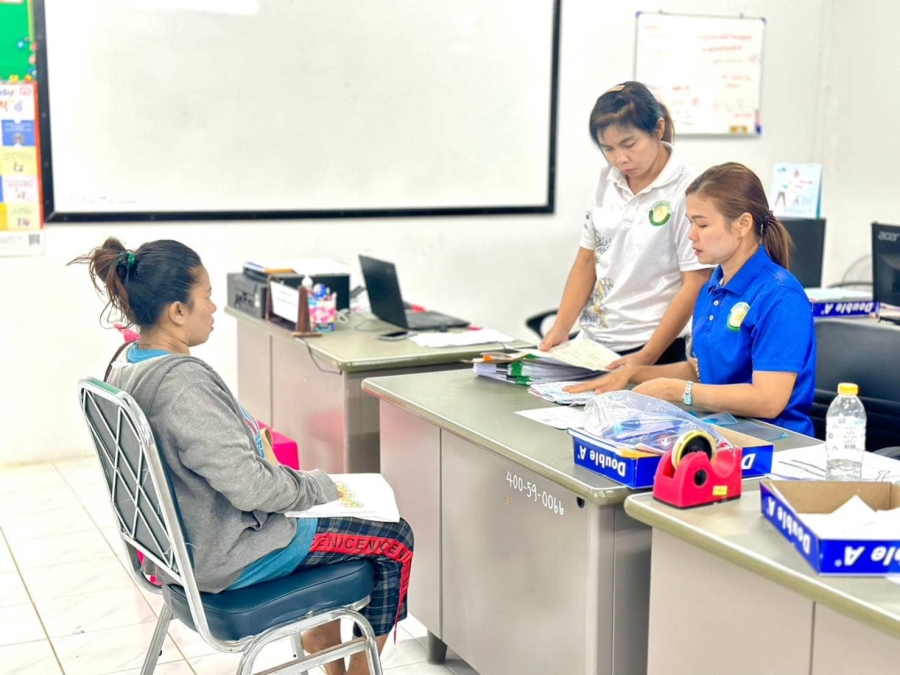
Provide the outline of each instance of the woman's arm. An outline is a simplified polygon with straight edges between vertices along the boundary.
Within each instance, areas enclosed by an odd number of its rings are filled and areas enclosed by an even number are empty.
[[[619,368],[598,378],[590,380],[565,388],[566,392],[577,393],[591,391],[598,393],[621,390],[631,383],[637,384],[661,379],[681,378],[682,388],[685,381],[689,379],[693,380],[696,376],[694,368],[688,361],[671,364],[646,366],[628,365]],[[680,394],[677,400],[681,400]]]
[[[697,383],[692,386],[693,407],[712,412],[728,412],[738,416],[771,419],[776,417],[787,407],[798,373],[766,371],[754,371],[751,384],[716,385]],[[634,389],[635,392],[674,402],[680,402],[683,396],[686,380],[667,377],[647,381]]]
[[[595,251],[580,247],[577,256],[569,274],[554,324],[550,331],[545,335],[540,344],[540,349],[546,351],[557,345],[565,342],[572,327],[590,297],[596,281],[595,260]]]
[[[700,269],[681,273],[682,285],[679,289],[647,344],[639,351],[624,357],[610,364],[610,369],[618,368],[624,365],[647,365],[654,364],[678,336],[685,326],[692,315],[699,291],[708,280],[710,273],[710,269]]]

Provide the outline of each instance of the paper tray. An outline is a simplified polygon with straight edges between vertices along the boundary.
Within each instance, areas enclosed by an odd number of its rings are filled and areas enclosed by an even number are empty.
[[[900,507],[900,485],[881,482],[789,481],[765,480],[760,483],[761,511],[764,518],[771,523],[782,536],[789,541],[818,574],[833,576],[881,576],[900,573],[900,536],[893,540],[851,539],[832,539],[820,538],[805,524],[799,511],[806,513],[830,513],[857,494],[873,509],[880,510]]]

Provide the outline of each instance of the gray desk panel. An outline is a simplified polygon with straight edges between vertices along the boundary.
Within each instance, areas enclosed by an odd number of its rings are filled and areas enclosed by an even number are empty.
[[[542,675],[550,673],[609,675],[611,670],[612,567],[614,526],[613,509],[583,503],[579,506],[575,495],[559,488],[539,476],[448,432],[442,432],[442,564],[443,608],[442,639],[482,675]],[[542,494],[536,498],[511,487],[506,479],[510,470],[524,481],[537,484]],[[543,494],[548,493],[564,507],[563,515],[544,505]]]
[[[242,324],[253,327],[279,340],[294,344],[297,348],[306,351],[308,342],[310,353],[323,364],[347,372],[363,372],[453,363],[461,360],[474,358],[487,351],[501,349],[504,345],[492,344],[438,349],[421,347],[409,340],[390,342],[376,339],[379,334],[396,331],[397,327],[369,316],[352,315],[349,324],[339,324],[334,332],[306,340],[292,338],[290,331],[269,321],[257,319],[227,306],[224,313],[235,318]],[[510,346],[516,348],[533,347],[533,343],[514,341]]]
[[[363,382],[363,391],[411,412],[463,438],[505,457],[589,501],[599,504],[622,503],[631,490],[574,464],[572,439],[568,434],[513,414],[519,410],[547,407],[554,405],[528,393],[526,388],[475,376],[470,369],[405,377],[368,379]]]
[[[625,510],[633,518],[737,565],[807,598],[860,621],[895,638],[900,637],[900,586],[882,578],[825,577],[817,575],[804,559],[761,515],[758,485],[745,483],[741,499],[717,505],[685,510],[679,510],[656,501],[649,494],[633,496],[626,501]]]
[[[469,369],[450,372],[430,373],[410,377],[366,379],[363,383],[363,391],[410,411],[468,440],[505,457],[591,502],[602,505],[622,503],[634,491],[574,464],[572,439],[567,433],[512,414],[520,410],[555,406],[527,392],[527,388],[476,376]],[[778,449],[808,445],[819,441],[792,433],[789,438],[775,442]]]
[[[237,329],[237,368],[238,392],[242,405],[259,420],[271,426],[273,417],[272,404],[272,371],[271,336],[240,323]]]

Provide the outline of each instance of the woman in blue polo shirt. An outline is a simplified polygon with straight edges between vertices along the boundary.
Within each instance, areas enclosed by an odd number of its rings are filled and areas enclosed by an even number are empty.
[[[698,296],[693,316],[693,342],[690,361],[662,366],[626,366],[600,378],[569,389],[573,391],[608,391],[620,389],[630,383],[639,383],[634,391],[669,401],[681,401],[701,409],[763,419],[789,430],[812,435],[813,427],[808,414],[814,396],[816,348],[811,305],[800,283],[787,270],[791,242],[788,234],[769,209],[764,190],[756,174],[740,164],[730,163],[709,168],[687,187],[687,215],[691,222],[690,238],[700,263],[719,265]]]

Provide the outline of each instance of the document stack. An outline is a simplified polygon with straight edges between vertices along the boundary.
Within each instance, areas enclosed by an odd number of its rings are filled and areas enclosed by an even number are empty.
[[[527,386],[583,380],[598,376],[606,371],[609,364],[619,358],[618,354],[599,344],[587,339],[577,339],[558,346],[547,352],[532,349],[509,353],[489,353],[474,362],[474,370],[476,375]]]

